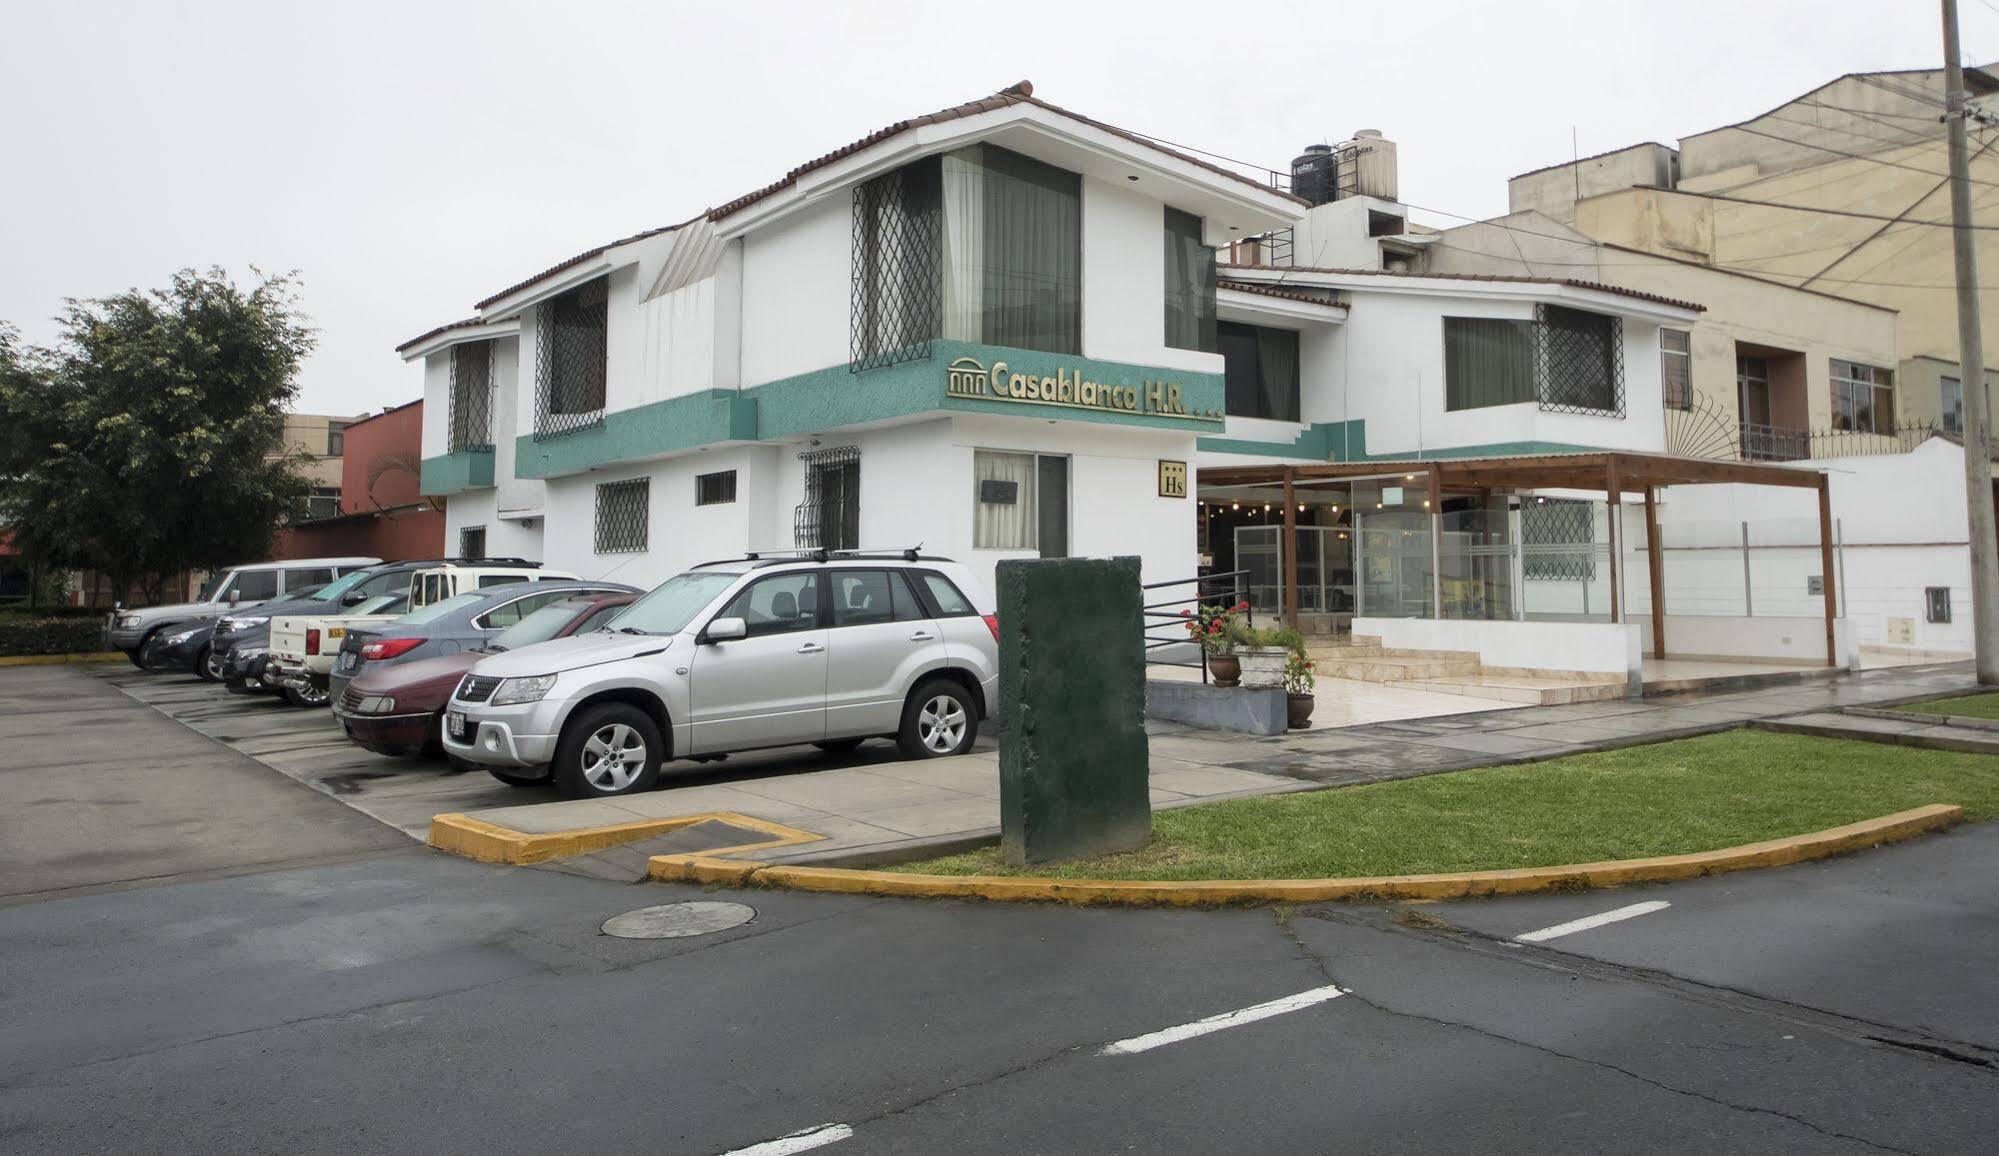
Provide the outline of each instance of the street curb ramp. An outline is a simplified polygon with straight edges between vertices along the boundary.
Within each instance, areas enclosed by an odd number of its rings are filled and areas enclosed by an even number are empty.
[[[1963,808],[1952,804],[1934,804],[1820,831],[1723,849],[1670,856],[1547,867],[1378,877],[1188,881],[1066,880],[1001,876],[949,876],[807,866],[766,866],[753,861],[721,857],[750,847],[719,848],[707,853],[653,856],[648,875],[659,881],[768,887],[843,894],[1099,905],[1202,907],[1250,903],[1452,899],[1660,883],[1821,859],[1948,829],[1963,821]]]

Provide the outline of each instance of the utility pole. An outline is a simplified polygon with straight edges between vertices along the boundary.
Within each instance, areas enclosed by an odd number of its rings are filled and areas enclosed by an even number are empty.
[[[1989,439],[1989,408],[1985,377],[1965,121],[1969,113],[1961,63],[1956,0],[1942,0],[1946,85],[1946,113],[1950,192],[1954,243],[1963,409],[1963,442],[1966,477],[1976,669],[1980,684],[1999,684],[1999,532],[1995,520]]]

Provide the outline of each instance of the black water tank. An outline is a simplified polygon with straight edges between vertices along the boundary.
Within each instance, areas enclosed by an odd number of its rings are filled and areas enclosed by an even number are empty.
[[[1338,161],[1336,152],[1330,144],[1312,144],[1291,162],[1292,192],[1312,205],[1325,204],[1335,199]]]

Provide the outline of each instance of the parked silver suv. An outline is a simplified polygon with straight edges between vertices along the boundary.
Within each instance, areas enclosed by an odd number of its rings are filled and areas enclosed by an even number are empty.
[[[447,704],[443,739],[447,752],[517,786],[552,780],[571,795],[597,798],[656,787],[662,761],[807,742],[828,750],[849,750],[870,737],[894,737],[912,759],[960,754],[972,748],[980,721],[997,707],[997,622],[989,599],[962,565],[908,551],[894,554],[839,553],[781,557],[759,556],[702,565],[676,575],[621,612],[603,631],[546,642],[481,660],[464,678]]]

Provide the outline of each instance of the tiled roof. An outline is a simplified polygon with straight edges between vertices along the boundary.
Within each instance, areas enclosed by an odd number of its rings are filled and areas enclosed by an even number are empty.
[[[1024,80],[993,95],[922,116],[899,121],[851,143],[790,170],[782,179],[709,211],[709,219],[717,221],[795,184],[798,178],[915,128],[965,118],[1019,104],[1030,104],[1256,188],[1304,204],[1302,199],[1220,166],[1167,147],[1141,135],[1100,122],[1034,97],[1032,82]]]
[[[591,248],[502,290],[476,303],[475,308],[482,309],[535,283],[592,259],[612,249],[678,229],[690,222],[680,223],[650,229]]]
[[[922,116],[899,121],[840,148],[795,167],[777,181],[703,213],[710,221],[718,221],[795,184],[798,178],[915,128],[960,119],[1018,104],[1030,104],[1276,196],[1305,205],[1303,199],[1223,167],[1160,144],[1141,135],[1081,115],[1034,97],[1031,82],[1024,80],[990,96]],[[474,307],[482,309],[540,281],[592,259],[609,250],[683,227],[691,221],[648,230],[592,248],[485,298]],[[466,322],[460,322],[439,329],[398,347],[399,351]]]
[[[1218,281],[1217,288],[1306,303],[1344,310],[1349,308],[1348,303],[1312,296],[1305,293],[1254,283],[1223,279]]]
[[[394,351],[398,353],[428,341],[444,333],[459,329],[479,326],[487,323],[484,319],[473,317],[444,324],[399,344]]]
[[[1221,261],[1217,267],[1224,269],[1249,269],[1317,273],[1344,276],[1374,276],[1504,283],[1548,284],[1605,293],[1693,311],[1705,311],[1705,306],[1695,302],[1680,300],[1629,288],[1573,278],[1547,278],[1513,275],[1326,268],[1299,266],[1246,265]]]

